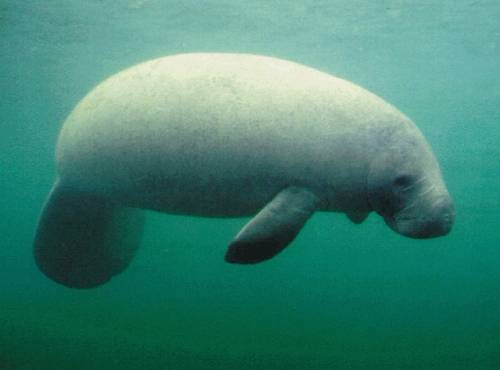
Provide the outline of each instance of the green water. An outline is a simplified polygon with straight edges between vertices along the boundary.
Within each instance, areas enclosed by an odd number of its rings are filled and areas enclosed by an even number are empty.
[[[496,1],[402,1],[173,1],[151,0],[0,0],[0,370],[153,369],[500,369],[500,4]],[[159,56],[192,51],[226,51],[262,54],[298,61],[358,83],[393,103],[417,123],[435,150],[456,205],[457,221],[450,236],[422,241],[406,239],[390,231],[375,214],[361,225],[353,225],[341,214],[315,214],[293,245],[273,260],[256,266],[235,266],[222,262],[226,247],[246,219],[216,220],[149,213],[143,245],[129,269],[106,285],[92,290],[73,290],[55,284],[43,276],[34,265],[31,247],[38,214],[54,177],[53,149],[60,125],[77,101],[102,79],[137,62]]]

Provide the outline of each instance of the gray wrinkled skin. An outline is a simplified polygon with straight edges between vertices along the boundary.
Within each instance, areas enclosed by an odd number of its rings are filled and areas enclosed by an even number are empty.
[[[57,146],[57,162],[60,183],[78,190],[98,194],[120,205],[158,210],[163,212],[222,217],[254,215],[280,191],[289,186],[304,187],[320,199],[319,210],[345,212],[354,218],[372,211],[379,213],[393,230],[410,237],[420,238],[444,235],[451,229],[454,217],[453,205],[430,147],[414,124],[395,108],[369,92],[349,82],[298,64],[273,58],[240,54],[186,54],[152,60],[116,74],[99,85],[80,102],[64,123]]]

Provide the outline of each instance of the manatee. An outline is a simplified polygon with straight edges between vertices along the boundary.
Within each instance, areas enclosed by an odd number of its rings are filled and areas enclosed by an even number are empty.
[[[34,242],[34,256],[40,270],[56,282],[72,288],[92,288],[105,283],[129,265],[140,243],[144,219],[143,209],[168,213],[209,217],[252,217],[230,243],[224,260],[232,263],[253,264],[272,258],[290,244],[315,211],[343,212],[355,223],[361,223],[371,211],[378,213],[392,230],[410,238],[430,238],[448,234],[454,221],[454,207],[434,154],[422,134],[412,121],[394,107],[368,91],[350,82],[293,62],[257,55],[220,53],[191,53],[164,57],[148,61],[120,72],[101,83],[79,102],[63,124],[56,147],[57,177],[41,214]]]

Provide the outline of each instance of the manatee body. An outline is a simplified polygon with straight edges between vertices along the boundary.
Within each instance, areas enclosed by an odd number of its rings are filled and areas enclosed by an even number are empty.
[[[146,62],[116,74],[98,85],[73,110],[62,127],[56,150],[58,176],[41,215],[34,245],[36,263],[47,276],[68,287],[85,288],[98,286],[126,268],[140,242],[143,222],[142,208],[163,212],[212,217],[254,216],[230,243],[225,260],[235,263],[256,263],[273,257],[292,241],[314,211],[344,212],[353,222],[361,223],[372,210],[381,215],[393,230],[416,239],[448,234],[454,219],[453,205],[430,147],[416,126],[398,110],[375,95],[349,82],[299,64],[274,58],[242,54],[206,54],[196,53],[166,57]]]

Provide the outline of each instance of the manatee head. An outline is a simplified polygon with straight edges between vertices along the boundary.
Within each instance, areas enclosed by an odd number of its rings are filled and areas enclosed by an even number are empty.
[[[411,130],[407,130],[388,139],[371,161],[367,182],[369,202],[374,211],[381,215],[389,227],[400,234],[413,238],[430,238],[445,235],[450,232],[455,216],[454,206],[445,184],[437,161],[431,149],[417,128]]]

